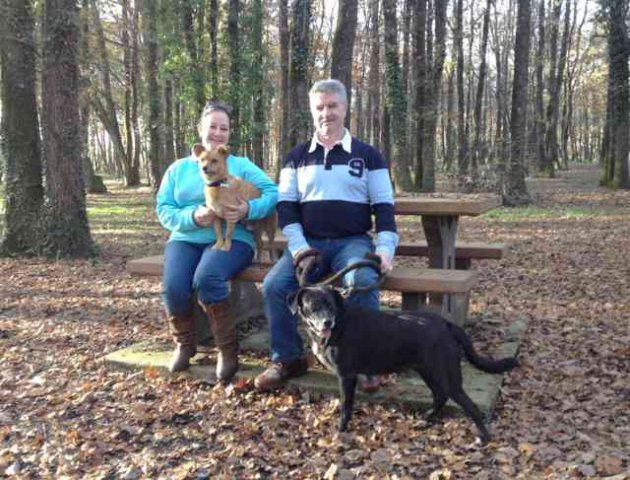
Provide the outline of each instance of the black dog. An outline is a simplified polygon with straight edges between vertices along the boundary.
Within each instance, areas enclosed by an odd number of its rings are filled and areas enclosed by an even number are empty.
[[[482,441],[486,442],[491,438],[484,424],[483,414],[462,388],[461,351],[476,368],[489,373],[502,373],[517,366],[517,360],[511,357],[498,360],[492,360],[479,356],[475,351],[469,337],[463,329],[447,321],[438,314],[415,312],[389,313],[373,311],[345,304],[339,292],[329,286],[308,286],[300,289],[293,298],[291,306],[293,313],[304,321],[320,357],[324,356],[325,362],[338,376],[340,385],[341,407],[340,430],[345,431],[351,418],[358,373],[375,375],[397,372],[409,368],[417,371],[431,390],[433,397],[433,405],[426,417],[428,421],[434,421],[449,398],[458,403],[477,426]]]

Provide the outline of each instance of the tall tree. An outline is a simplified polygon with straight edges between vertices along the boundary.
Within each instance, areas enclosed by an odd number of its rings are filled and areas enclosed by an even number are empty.
[[[629,11],[628,3],[623,0],[609,0],[602,3],[604,16],[608,32],[607,44],[609,69],[606,136],[607,136],[605,155],[603,159],[604,169],[603,183],[616,188],[630,188],[630,181],[628,167],[628,162],[630,150],[630,73],[628,67],[628,62],[630,54],[630,42],[628,36],[627,22]]]
[[[355,41],[357,25],[358,7],[358,0],[339,0],[338,7],[337,22],[333,40],[331,70],[331,77],[339,80],[346,86],[348,98],[348,110],[346,118],[346,127],[350,126],[351,112],[352,74],[353,58],[353,52]]]
[[[232,119],[233,123],[237,128],[232,132],[231,141],[234,146],[239,146],[241,141],[240,130],[241,77],[241,56],[239,24],[240,0],[229,0],[228,7],[227,32],[230,52],[229,91],[229,96],[232,107]]]
[[[39,123],[37,114],[35,61],[36,51],[34,40],[34,21],[31,1],[17,0],[4,0],[2,4],[2,14],[0,40],[0,46],[2,82],[2,151],[6,159],[6,183],[5,224],[4,235],[0,249],[4,254],[20,254],[32,251],[38,238],[37,231],[44,194],[42,183],[42,168],[40,151]]]
[[[196,107],[196,109],[200,114],[205,104],[203,65],[199,57],[197,39],[199,35],[195,30],[194,23],[194,13],[193,0],[181,0],[180,5],[181,11],[181,28],[189,58],[189,70],[193,88]],[[199,16],[203,19],[203,14]]]
[[[418,132],[416,136],[415,161],[415,183],[416,187],[420,187],[422,183],[423,173],[423,165],[422,161],[423,149],[424,113],[425,102],[428,85],[428,61],[426,36],[427,24],[427,0],[418,0],[417,3],[416,13],[414,17],[413,50],[415,77],[415,93],[413,97],[414,104],[412,120],[412,126]]]
[[[309,78],[309,50],[310,38],[309,34],[311,14],[311,0],[293,0],[291,9],[292,25],[290,32],[290,76],[289,80],[290,92],[289,139],[289,145],[295,145],[307,138],[311,129],[311,120],[308,102]]]
[[[379,15],[379,0],[369,0],[369,40],[370,46],[369,65],[367,115],[367,137],[371,144],[381,146],[380,102],[380,74],[379,70],[380,58]]]
[[[45,227],[41,235],[43,252],[56,257],[86,257],[93,254],[93,245],[87,218],[85,193],[81,163],[81,132],[78,94],[79,90],[78,45],[80,24],[77,6],[75,0],[45,0],[43,7],[43,50],[44,54],[43,77],[43,109],[48,201],[43,218]]]
[[[527,190],[525,179],[526,165],[526,137],[528,88],[527,87],[529,60],[530,38],[530,0],[518,0],[517,26],[515,42],[514,75],[512,93],[512,103],[510,125],[510,154],[507,167],[503,181],[503,198],[504,204],[511,206],[529,203],[531,199]]]
[[[486,55],[488,40],[490,12],[493,0],[487,0],[486,7],[483,15],[482,38],[480,49],[480,60],[479,75],[475,99],[474,114],[475,130],[471,155],[470,172],[474,183],[478,176],[478,165],[481,155],[482,110],[487,67]]]
[[[406,154],[407,136],[407,100],[406,90],[402,84],[401,71],[398,52],[396,4],[396,0],[383,0],[383,12],[385,31],[385,53],[387,88],[386,93],[386,99],[391,125],[390,133],[393,138],[393,149],[390,161],[393,168],[393,178],[397,189],[410,192],[413,188],[409,158]]]
[[[535,94],[533,108],[532,129],[530,139],[529,150],[531,158],[529,163],[536,166],[539,171],[544,169],[545,162],[544,159],[545,154],[544,139],[545,129],[544,106],[544,69],[545,23],[545,0],[539,0],[538,15],[538,40],[535,58],[535,84],[534,88]]]
[[[89,0],[81,0],[81,28],[80,51],[80,69],[81,70],[79,99],[80,109],[81,141],[82,161],[84,180],[88,193],[106,193],[107,189],[103,181],[101,176],[95,174],[93,165],[89,153],[89,126],[91,113],[90,98],[90,87],[91,68],[89,39],[90,25]]]
[[[464,78],[465,73],[464,68],[463,31],[463,0],[456,0],[455,11],[455,24],[454,40],[457,57],[456,81],[457,87],[458,109],[457,128],[459,144],[458,161],[458,173],[461,177],[469,174],[468,149],[468,140],[466,132],[465,119],[465,101]]]
[[[289,101],[290,97],[289,82],[289,42],[288,5],[288,0],[279,0],[279,15],[278,20],[280,52],[280,105],[281,115],[280,119],[279,148],[280,157],[289,151],[288,135],[289,127]],[[277,176],[282,166],[281,161],[277,161]]]
[[[143,35],[146,48],[145,68],[148,87],[147,91],[148,101],[148,118],[149,144],[148,158],[150,166],[151,184],[156,190],[159,186],[165,169],[162,142],[162,123],[161,98],[158,80],[158,52],[157,29],[157,16],[156,3],[149,1],[142,2],[143,10]]]
[[[422,149],[422,180],[421,187],[422,191],[431,192],[435,190],[435,150],[436,132],[441,102],[442,76],[446,52],[446,15],[448,0],[434,0],[433,4],[434,10],[434,41],[432,47],[427,46],[427,52],[431,51],[427,74],[427,87],[425,91],[425,107],[423,112]]]
[[[138,177],[132,169],[132,160],[128,155],[128,150],[125,146],[118,118],[118,108],[114,99],[110,61],[110,54],[108,49],[97,3],[95,0],[90,0],[93,26],[96,34],[96,52],[99,58],[98,67],[101,79],[99,88],[96,83],[91,83],[96,91],[91,96],[91,100],[94,111],[107,131],[115,151],[116,162],[120,162],[127,186],[134,186],[138,184]]]
[[[252,16],[253,18],[251,32],[252,47],[253,53],[251,73],[251,79],[254,89],[253,93],[252,140],[252,158],[255,163],[262,168],[264,168],[264,153],[263,149],[264,143],[265,117],[265,103],[263,65],[263,4],[262,0],[252,0]]]
[[[209,17],[208,21],[210,42],[210,85],[211,89],[210,98],[217,98],[219,87],[218,59],[217,36],[219,15],[218,0],[210,0],[210,7],[208,10]]]

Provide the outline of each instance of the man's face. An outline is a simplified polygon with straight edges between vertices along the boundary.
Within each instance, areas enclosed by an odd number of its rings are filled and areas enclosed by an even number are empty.
[[[342,137],[344,130],[344,122],[347,110],[347,106],[337,93],[316,93],[310,96],[310,102],[311,112],[316,130],[320,135],[325,137],[334,136]]]

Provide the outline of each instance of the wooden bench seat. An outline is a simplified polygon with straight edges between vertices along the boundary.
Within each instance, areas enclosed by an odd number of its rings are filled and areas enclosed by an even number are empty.
[[[381,289],[400,292],[404,294],[429,293],[468,293],[475,283],[475,274],[471,271],[419,268],[396,267],[385,279]],[[132,274],[139,275],[160,276],[162,272],[163,255],[158,255],[129,261],[126,269]],[[251,282],[261,282],[269,269],[270,264],[253,264],[239,275],[235,280]]]

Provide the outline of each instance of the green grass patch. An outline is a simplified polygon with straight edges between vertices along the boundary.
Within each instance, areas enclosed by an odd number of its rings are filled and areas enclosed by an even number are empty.
[[[573,207],[563,207],[543,208],[531,206],[519,207],[509,208],[503,207],[492,210],[484,214],[484,218],[494,219],[505,221],[533,220],[544,219],[580,219],[608,215],[610,213],[605,210]]]

